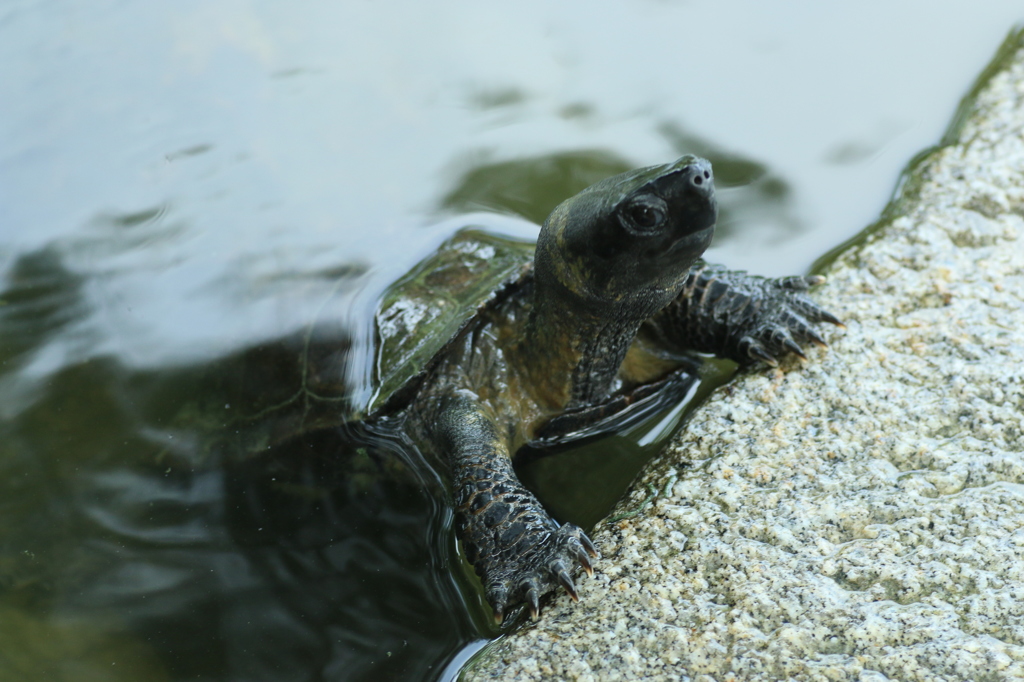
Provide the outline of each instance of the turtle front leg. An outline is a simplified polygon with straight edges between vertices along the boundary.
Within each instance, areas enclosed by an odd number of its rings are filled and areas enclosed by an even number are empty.
[[[814,328],[815,323],[826,322],[841,326],[841,321],[808,298],[805,293],[811,287],[823,282],[824,278],[817,276],[799,276],[779,278],[767,278],[734,271],[699,261],[692,268],[680,293],[674,301],[644,324],[644,331],[673,349],[687,349],[710,353],[746,364],[761,361],[774,366],[780,358],[789,353],[805,357],[800,344],[810,342],[823,347],[827,344]]]
[[[436,448],[448,456],[452,471],[457,532],[467,556],[483,583],[487,600],[494,610],[495,620],[500,623],[510,607],[525,601],[533,618],[539,616],[539,597],[562,586],[575,601],[578,596],[571,575],[577,565],[592,574],[590,558],[597,558],[596,549],[584,533],[572,524],[559,525],[544,509],[534,495],[523,487],[514,473],[507,443],[485,410],[469,398],[459,396],[441,400],[426,430]]]

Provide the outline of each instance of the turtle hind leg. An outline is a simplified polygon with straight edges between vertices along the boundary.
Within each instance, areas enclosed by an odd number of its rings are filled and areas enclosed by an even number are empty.
[[[435,404],[436,410],[425,410],[427,432],[440,454],[446,454],[452,470],[457,533],[469,560],[483,583],[486,598],[499,622],[519,603],[525,603],[534,617],[539,615],[541,596],[563,588],[574,600],[578,597],[571,575],[578,566],[591,573],[591,559],[598,556],[593,544],[579,528],[571,524],[559,525],[544,509],[536,497],[521,484],[514,473],[507,443],[499,435],[499,429],[481,407],[464,396],[441,399]]]

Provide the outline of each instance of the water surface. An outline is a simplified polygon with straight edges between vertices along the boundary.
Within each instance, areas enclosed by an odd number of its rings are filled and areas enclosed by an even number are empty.
[[[238,456],[239,422],[251,406],[290,400],[296,392],[296,355],[309,319],[328,319],[322,350],[339,355],[353,399],[364,397],[371,313],[383,289],[458,228],[473,224],[527,239],[556,202],[606,175],[696,152],[714,161],[724,213],[710,258],[769,276],[796,273],[875,218],[909,157],[939,139],[954,107],[1021,13],[1015,2],[989,2],[966,13],[958,3],[903,2],[863,5],[653,2],[637,0],[595,10],[592,3],[523,2],[507,7],[449,3],[184,2],[13,0],[0,13],[0,680],[431,680],[452,672],[479,640],[498,634],[453,537],[444,476],[398,439],[355,430],[318,432],[247,458]],[[524,473],[561,519],[590,524],[604,513],[652,450],[668,416],[587,450],[543,460]]]

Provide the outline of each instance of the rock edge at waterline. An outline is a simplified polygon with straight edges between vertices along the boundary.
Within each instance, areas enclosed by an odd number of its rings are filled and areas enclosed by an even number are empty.
[[[541,619],[493,645],[465,672],[465,679],[670,680],[1007,680],[1024,678],[1024,35],[1023,31],[1011,35],[966,101],[941,146],[918,159],[870,237],[841,252],[824,272],[830,280],[816,291],[815,299],[844,319],[848,329],[830,334],[831,349],[811,352],[810,361],[749,374],[721,389],[697,411],[669,449],[647,467],[615,514],[594,531],[602,555],[594,579],[581,579],[579,605],[562,596],[546,606]]]

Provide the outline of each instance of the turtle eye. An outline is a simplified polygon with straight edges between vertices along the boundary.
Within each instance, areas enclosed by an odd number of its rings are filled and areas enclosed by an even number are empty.
[[[639,232],[652,232],[661,226],[666,221],[666,211],[661,200],[649,200],[636,201],[626,208],[624,216],[627,227]]]

